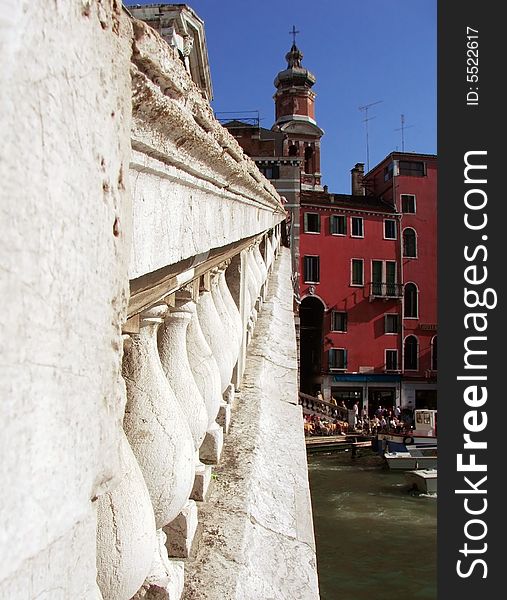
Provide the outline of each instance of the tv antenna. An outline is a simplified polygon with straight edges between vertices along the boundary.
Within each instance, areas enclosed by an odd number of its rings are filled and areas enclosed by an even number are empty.
[[[364,111],[365,115],[363,122],[365,123],[366,131],[366,142],[367,164],[367,173],[370,169],[369,156],[369,133],[368,124],[369,120],[376,118],[374,117],[368,117],[368,111],[370,107],[383,102],[383,100],[379,100],[360,107],[359,108],[360,111]]]
[[[401,126],[400,128],[396,128],[395,131],[401,131],[402,151],[403,153],[404,151],[404,133],[405,129],[413,127],[412,125],[405,126],[405,117],[402,113],[401,115]]]

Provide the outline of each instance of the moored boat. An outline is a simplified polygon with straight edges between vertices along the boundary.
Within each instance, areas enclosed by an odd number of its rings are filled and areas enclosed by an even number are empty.
[[[418,469],[405,472],[405,477],[409,483],[421,493],[432,494],[437,494],[437,469]]]
[[[395,470],[428,469],[432,469],[437,467],[437,460],[436,447],[426,448],[419,448],[410,446],[407,451],[397,452],[385,452],[384,457],[390,470]]]
[[[378,453],[383,455],[387,452],[407,452],[409,447],[423,448],[437,446],[437,411],[428,409],[419,409],[414,411],[415,429],[403,432],[394,432],[390,431],[382,432],[378,432],[376,440],[376,448]]]

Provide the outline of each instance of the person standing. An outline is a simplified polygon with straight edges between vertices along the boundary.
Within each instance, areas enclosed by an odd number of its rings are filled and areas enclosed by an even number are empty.
[[[332,395],[330,402],[334,407],[337,407],[337,400]],[[332,416],[335,417],[337,416],[338,412],[336,408],[333,408],[332,411]]]

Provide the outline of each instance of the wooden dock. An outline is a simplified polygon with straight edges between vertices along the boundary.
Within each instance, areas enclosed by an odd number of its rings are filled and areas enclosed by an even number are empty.
[[[364,448],[371,448],[373,438],[367,436],[349,435],[321,436],[307,436],[305,440],[307,452],[324,452],[346,450],[352,450],[352,456],[356,455],[359,449]]]

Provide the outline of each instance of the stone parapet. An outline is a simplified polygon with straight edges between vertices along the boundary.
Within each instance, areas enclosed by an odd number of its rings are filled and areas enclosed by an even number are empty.
[[[265,231],[285,218],[285,211],[277,192],[239,145],[235,139],[215,118],[208,102],[203,98],[175,53],[156,32],[142,22],[133,20],[134,36],[132,73],[132,97],[133,107],[131,176],[134,201],[134,236],[130,278],[134,279],[162,267]],[[165,219],[170,207],[172,219]]]
[[[208,540],[214,517],[209,511],[237,505],[239,517],[222,514],[226,547],[233,546],[237,530],[245,544],[239,569],[231,562],[224,580],[204,581],[198,597],[228,598],[228,578],[244,579],[246,600],[257,577],[264,598],[267,584],[282,593],[287,587],[249,553],[265,542],[278,547],[288,564],[305,575],[314,558],[310,530],[298,511],[310,513],[301,420],[294,386],[293,336],[285,306],[290,280],[284,254],[279,262],[280,222],[286,217],[279,195],[218,121],[173,50],[154,31],[129,16],[118,0],[81,0],[53,3],[9,0],[0,25],[4,69],[0,69],[0,119],[6,134],[0,153],[5,231],[0,241],[3,297],[2,329],[8,342],[2,350],[0,389],[3,400],[0,526],[4,541],[0,557],[0,597],[50,600],[179,600],[184,579],[190,587],[201,582],[201,573],[169,558],[167,548],[180,557],[192,552],[202,527]],[[230,450],[224,473],[231,467],[231,448],[238,452],[238,479],[229,492],[215,485],[222,496],[207,500],[225,440]],[[279,263],[281,269],[265,302],[267,279]],[[271,522],[266,510],[275,509],[280,525]],[[273,418],[273,437],[263,421]],[[220,563],[201,567],[221,572]],[[201,559],[221,561],[217,553]],[[266,484],[274,485],[270,503]],[[240,417],[236,430],[231,415]],[[288,489],[284,496],[276,480]]]
[[[292,294],[289,249],[282,249],[273,274],[268,295],[258,319],[247,357],[242,390],[234,407],[232,425],[224,446],[221,462],[206,502],[199,508],[203,531],[194,552],[186,564],[185,600],[257,600],[261,598],[301,600],[315,600],[319,598],[312,517],[301,409],[297,404],[297,373],[296,342],[292,309]]]

